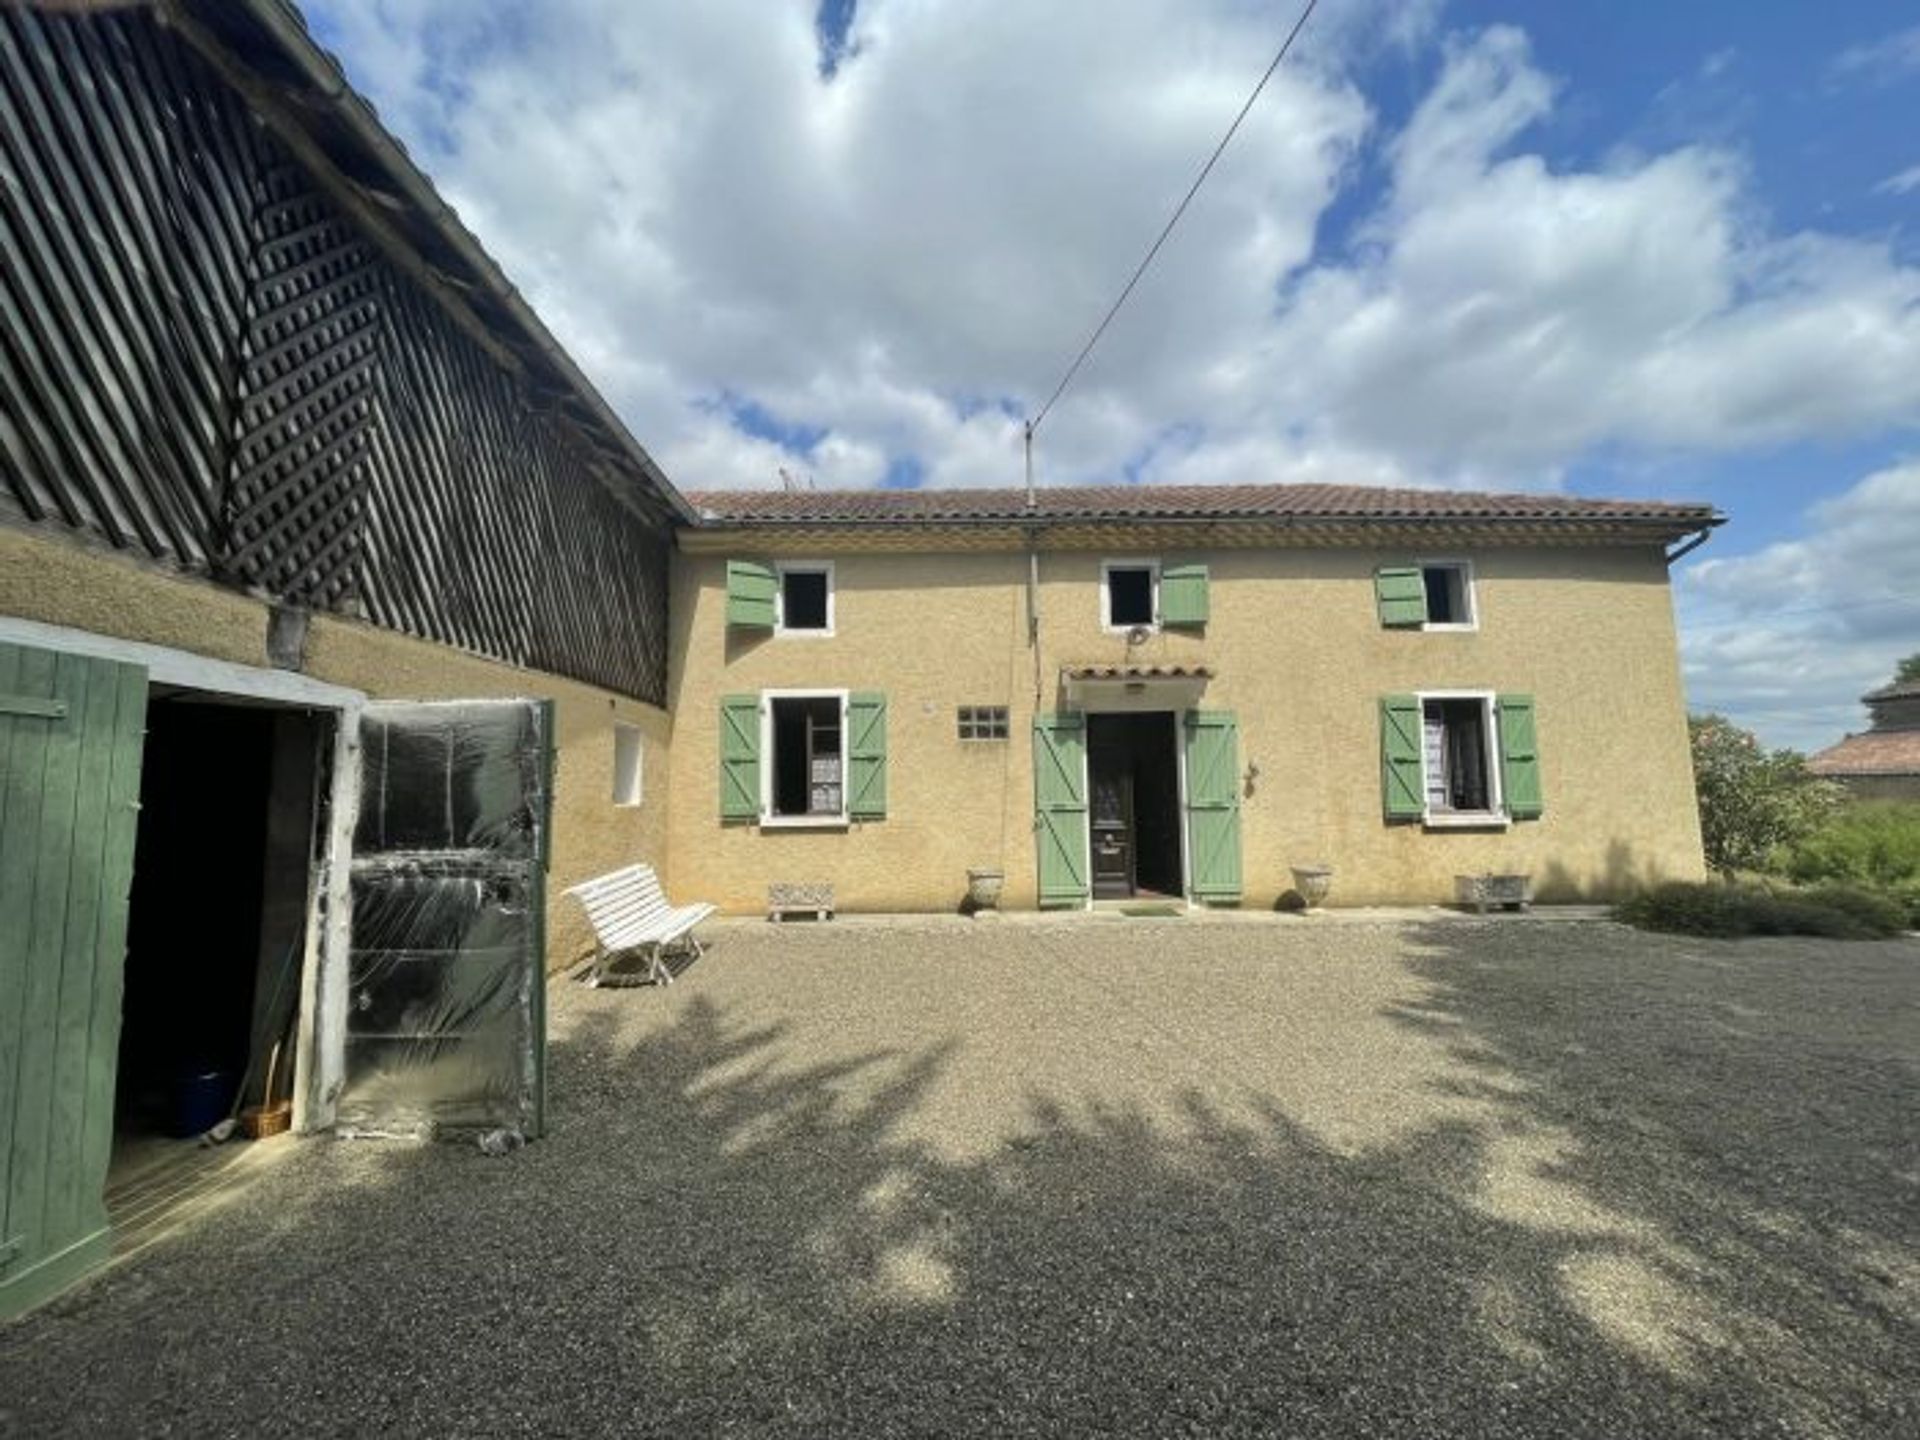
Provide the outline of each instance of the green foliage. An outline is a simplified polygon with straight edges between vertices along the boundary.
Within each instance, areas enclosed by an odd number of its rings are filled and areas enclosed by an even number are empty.
[[[1738,872],[1765,869],[1781,847],[1791,845],[1818,829],[1839,806],[1842,796],[1837,787],[1809,773],[1803,755],[1791,750],[1764,751],[1755,736],[1718,715],[1690,716],[1689,730],[1706,859],[1713,871],[1730,878]]]
[[[1888,889],[1920,886],[1920,804],[1895,802],[1864,802],[1843,807],[1815,831],[1788,846],[1780,858],[1782,871],[1798,882],[1839,881]]]
[[[1895,683],[1906,683],[1920,681],[1920,651],[1897,662]]]
[[[1761,886],[1675,882],[1653,887],[1616,908],[1615,917],[1644,930],[1718,938],[1796,935],[1850,940],[1889,938],[1906,929],[1911,917],[1890,897],[1843,885],[1775,892]]]

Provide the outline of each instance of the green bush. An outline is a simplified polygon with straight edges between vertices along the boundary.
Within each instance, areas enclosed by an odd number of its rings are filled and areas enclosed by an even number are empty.
[[[1900,933],[1912,918],[1889,896],[1847,886],[1833,885],[1777,891],[1750,885],[1672,882],[1651,888],[1616,908],[1616,917],[1639,928],[1662,932],[1722,938],[1775,935],[1804,935],[1840,939],[1881,939]]]
[[[1782,857],[1784,871],[1798,882],[1837,881],[1903,891],[1910,887],[1920,888],[1920,803],[1870,802],[1845,807],[1809,835],[1787,846]]]

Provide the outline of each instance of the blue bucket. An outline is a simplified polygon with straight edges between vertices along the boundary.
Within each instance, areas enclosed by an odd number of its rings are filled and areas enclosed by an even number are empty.
[[[231,1071],[212,1070],[181,1075],[175,1081],[171,1132],[175,1138],[192,1138],[203,1134],[230,1115],[237,1084],[236,1078]]]

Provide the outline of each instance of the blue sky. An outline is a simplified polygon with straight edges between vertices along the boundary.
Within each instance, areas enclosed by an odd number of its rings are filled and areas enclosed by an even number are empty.
[[[1708,499],[1733,518],[1675,577],[1690,697],[1783,742],[1814,749],[1861,722],[1854,698],[1920,642],[1920,12],[1911,4],[1323,2],[1298,52],[1269,89],[1157,266],[1041,436],[1043,482],[1343,481]],[[316,31],[683,489],[777,485],[782,470],[833,486],[1016,484],[1019,417],[1051,387],[1297,13],[1297,0],[1060,0],[1040,8],[915,0],[712,0],[697,7],[554,0],[537,7],[458,0],[328,0],[308,8]]]

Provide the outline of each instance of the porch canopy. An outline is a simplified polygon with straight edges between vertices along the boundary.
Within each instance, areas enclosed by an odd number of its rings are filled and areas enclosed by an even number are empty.
[[[1215,670],[1203,665],[1113,664],[1064,665],[1059,673],[1066,700],[1073,707],[1098,709],[1131,708],[1184,710],[1196,707]]]

